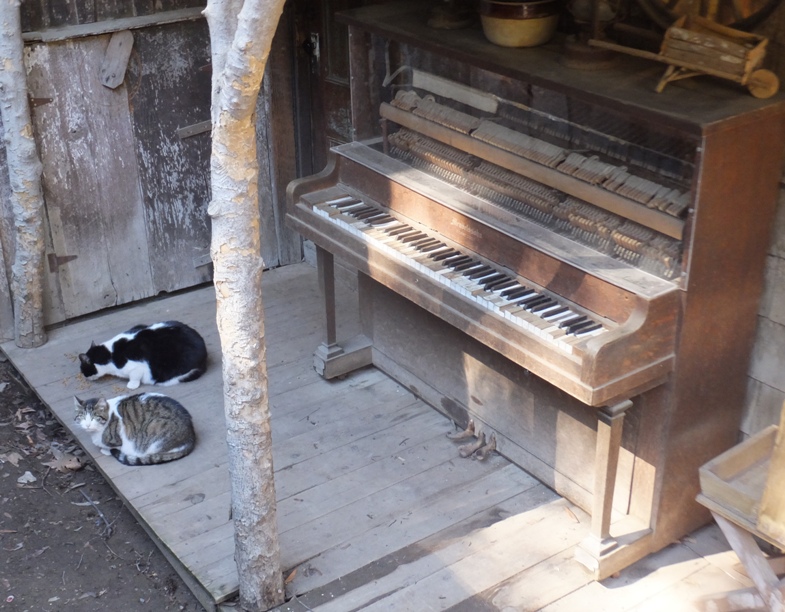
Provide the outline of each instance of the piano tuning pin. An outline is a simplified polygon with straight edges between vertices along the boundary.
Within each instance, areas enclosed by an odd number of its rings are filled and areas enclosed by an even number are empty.
[[[481,433],[478,439],[471,443],[459,447],[459,454],[462,458],[466,458],[471,456],[477,451],[482,448],[486,444],[485,439],[485,434]]]
[[[491,434],[489,442],[477,450],[472,454],[472,458],[481,461],[485,460],[492,452],[496,450],[496,438],[495,434]]]
[[[469,420],[468,424],[465,430],[458,432],[448,433],[447,436],[450,439],[456,441],[461,441],[475,436],[475,425],[473,420]]]

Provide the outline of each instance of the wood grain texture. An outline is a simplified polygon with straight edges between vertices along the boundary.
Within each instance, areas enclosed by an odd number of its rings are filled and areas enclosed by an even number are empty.
[[[128,80],[134,142],[144,204],[152,279],[155,292],[170,291],[195,285],[211,279],[211,266],[195,260],[209,253],[210,225],[208,215],[210,134],[205,133],[183,140],[176,135],[178,129],[210,118],[210,73],[200,69],[210,63],[207,24],[201,21],[145,29],[135,32],[135,58],[129,69]]]
[[[109,37],[95,37],[76,44],[35,45],[30,48],[27,59],[29,89],[33,97],[52,98],[52,102],[34,109],[33,120],[41,158],[44,166],[43,181],[50,230],[56,255],[77,257],[60,266],[57,272],[64,313],[67,318],[151,296],[154,291],[149,267],[145,223],[125,85],[111,91],[100,84],[99,69]]]

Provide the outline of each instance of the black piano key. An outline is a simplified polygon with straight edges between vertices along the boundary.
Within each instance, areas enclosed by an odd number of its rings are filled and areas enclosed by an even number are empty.
[[[532,311],[533,308],[539,305],[549,302],[551,298],[545,295],[541,295],[524,304],[524,308],[527,310]]]
[[[430,245],[424,245],[418,248],[421,252],[425,253],[447,246],[439,240],[435,240],[434,244]]]
[[[580,329],[573,333],[577,336],[602,328],[602,324],[598,323],[594,323],[594,324]]]
[[[448,258],[453,257],[457,255],[462,255],[460,252],[453,249],[431,256],[434,261],[441,261]]]
[[[509,276],[502,273],[498,273],[494,275],[489,277],[485,277],[481,280],[483,289],[487,290],[491,290],[496,283],[511,280]]]
[[[341,210],[350,207],[355,206],[358,204],[363,204],[362,200],[356,199],[352,199],[347,201],[334,204],[330,205]]]
[[[543,317],[545,319],[549,319],[556,316],[560,315],[568,311],[569,311],[569,307],[563,306],[559,308],[544,314]]]
[[[548,300],[544,302],[530,308],[531,313],[537,313],[557,305],[559,303],[554,300],[549,298]]]
[[[566,329],[567,333],[571,333],[571,328],[576,325],[588,320],[587,316],[579,315],[575,315],[577,316],[560,322],[559,326]]]
[[[532,304],[538,303],[547,296],[540,294],[535,292],[535,294],[527,297],[517,302],[517,305],[522,307],[527,308]]]
[[[387,214],[383,216],[369,221],[369,225],[379,225],[384,223],[396,221],[396,219],[390,215]]]
[[[365,205],[351,210],[344,210],[345,214],[349,215],[357,219],[359,215],[366,213],[374,213],[378,212],[378,209]]]
[[[404,225],[403,227],[399,228],[392,229],[386,232],[388,234],[393,237],[397,236],[401,234],[407,233],[414,230],[410,226]]]
[[[481,268],[476,270],[472,273],[468,275],[468,279],[475,280],[490,273],[495,269],[490,266],[486,265]]]
[[[513,279],[508,277],[507,280],[501,281],[494,283],[490,287],[486,287],[489,291],[500,292],[504,290],[513,286],[518,286],[518,282]]]
[[[456,265],[458,265],[469,262],[473,259],[467,255],[461,255],[463,256],[453,258],[449,258],[443,261],[443,264],[447,267],[453,268]]]
[[[594,324],[593,320],[586,318],[588,319],[577,324],[577,322],[567,327],[567,334],[574,334],[578,331]]]
[[[419,235],[420,233],[419,231],[412,228],[410,228],[409,231],[399,233],[395,235],[396,239],[402,242],[409,238],[413,236]]]
[[[512,301],[513,300],[526,296],[533,292],[533,290],[529,288],[525,287],[518,287],[520,288],[515,288],[502,292],[501,296]]]
[[[452,266],[454,270],[458,271],[462,271],[482,265],[478,260],[472,259],[471,261],[460,264],[461,265]]]
[[[451,263],[455,262],[456,263],[460,263],[467,260],[468,256],[462,253],[458,253],[455,255],[442,259],[441,262],[443,266],[448,267]]]
[[[399,240],[404,243],[409,243],[423,239],[430,238],[428,235],[422,232],[417,232],[403,236],[399,236]]]
[[[425,247],[441,243],[439,240],[431,237],[427,237],[413,242],[413,243],[410,245],[418,250],[422,250],[422,247]]]
[[[359,220],[364,220],[371,219],[382,216],[385,216],[385,213],[376,209],[369,211],[365,211],[361,213],[352,215]]]

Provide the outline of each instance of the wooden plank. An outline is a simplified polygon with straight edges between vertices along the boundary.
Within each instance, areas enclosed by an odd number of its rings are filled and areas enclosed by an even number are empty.
[[[717,33],[695,31],[687,28],[673,26],[666,31],[666,40],[670,43],[672,39],[684,42],[694,47],[706,47],[706,53],[712,53],[716,56],[721,56],[727,54],[739,58],[744,59],[754,45],[750,44],[746,45],[718,35]],[[755,42],[759,42],[759,38]]]
[[[781,412],[781,416],[768,468],[765,484],[760,502],[760,507],[757,524],[758,530],[765,534],[771,539],[779,542],[785,547],[785,493],[782,486],[785,481],[785,409]]]
[[[133,34],[128,30],[124,30],[113,34],[110,39],[101,68],[100,74],[103,85],[111,89],[115,89],[123,82],[133,46]]]
[[[130,79],[135,83],[132,121],[147,223],[147,237],[151,272],[156,292],[177,290],[209,281],[213,272],[210,266],[194,266],[193,255],[209,252],[211,234],[207,206],[209,202],[209,169],[210,139],[207,133],[183,140],[176,135],[178,128],[196,123],[210,116],[211,73],[200,68],[210,63],[209,36],[206,21],[198,20],[145,29],[137,32],[135,46],[140,62],[132,64]]]
[[[453,561],[448,558],[445,566],[430,574],[425,571],[414,581],[410,580],[404,586],[383,597],[374,597],[363,609],[369,612],[385,610],[424,609],[453,606],[466,599],[468,593],[486,590],[498,582],[567,549],[571,549],[585,533],[585,527],[566,511],[556,511],[554,505],[560,510],[570,506],[563,499],[527,512],[522,512],[497,523],[490,528],[468,555]],[[323,607],[326,612],[337,612],[341,608],[334,604]],[[448,555],[449,550],[443,550],[436,556],[440,562]],[[462,541],[451,547],[460,549],[467,545]]]
[[[438,423],[444,421],[442,416],[423,405],[424,412],[415,418],[395,425],[380,432],[301,463],[291,469],[280,471],[276,477],[279,488],[279,520],[282,530],[289,530],[328,514],[333,511],[444,462],[446,456],[457,458],[457,451],[449,448],[446,453],[433,434],[439,430]],[[441,448],[442,452],[434,451]]]
[[[346,575],[391,552],[414,543],[431,534],[437,532],[518,494],[530,483],[517,468],[508,465],[479,477],[474,474],[465,474],[464,484],[454,484],[450,489],[424,496],[415,497],[415,502],[401,505],[405,510],[389,511],[382,517],[377,513],[370,520],[362,511],[362,507],[352,507],[341,511],[342,532],[351,513],[362,514],[354,520],[374,526],[347,540],[333,536],[329,539],[335,544],[316,555],[307,556],[307,548],[298,529],[298,541],[289,543],[288,539],[282,547],[283,565],[288,568],[298,564],[298,573],[290,585],[291,592],[300,593],[309,591]],[[463,464],[476,473],[475,461]],[[425,485],[426,474],[418,478],[418,485]],[[372,514],[377,509],[372,505],[367,507]],[[412,493],[402,492],[409,500]],[[492,458],[491,467],[500,457]],[[431,482],[431,487],[441,485]]]
[[[169,11],[147,15],[136,16],[72,25],[44,30],[28,32],[23,32],[23,41],[28,42],[52,42],[99,35],[130,29],[148,28],[152,26],[198,20],[203,18],[203,6]]]

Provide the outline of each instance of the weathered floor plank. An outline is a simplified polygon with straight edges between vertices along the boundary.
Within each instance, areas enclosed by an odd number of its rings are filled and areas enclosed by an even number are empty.
[[[303,263],[264,273],[265,327],[280,538],[288,595],[297,595],[278,610],[346,611],[367,610],[480,612],[546,610],[693,611],[700,596],[750,585],[716,527],[709,527],[622,572],[619,577],[596,584],[572,557],[572,549],[589,528],[587,515],[498,455],[481,462],[458,458],[457,444],[444,437],[453,424],[375,368],[364,368],[341,380],[324,381],[313,371],[312,352],[322,339],[323,317],[315,271]],[[52,330],[47,345],[24,351],[9,343],[1,346],[22,374],[67,428],[72,426],[74,396],[127,394],[125,382],[111,377],[89,383],[78,374],[78,353],[140,322],[179,319],[203,332],[211,357],[208,373],[192,383],[156,389],[180,400],[192,411],[199,441],[190,457],[166,465],[129,467],[98,453],[83,431],[72,432],[205,607],[211,610],[237,592],[233,529],[229,514],[231,495],[226,448],[220,353],[212,286],[99,314]],[[352,334],[357,297],[347,290],[341,293],[339,337]]]

